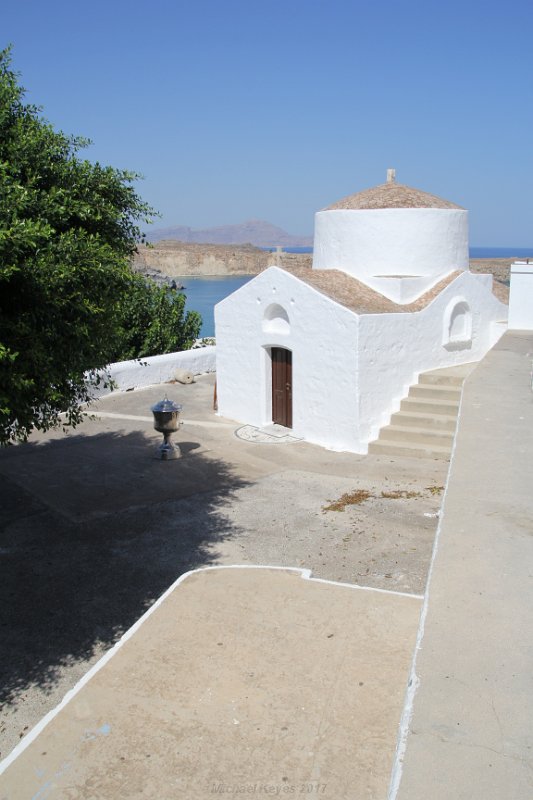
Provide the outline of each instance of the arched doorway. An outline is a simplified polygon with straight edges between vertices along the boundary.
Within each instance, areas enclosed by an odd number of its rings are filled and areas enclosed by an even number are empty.
[[[271,347],[272,375],[272,422],[288,428],[292,428],[292,352],[284,348],[276,347]]]

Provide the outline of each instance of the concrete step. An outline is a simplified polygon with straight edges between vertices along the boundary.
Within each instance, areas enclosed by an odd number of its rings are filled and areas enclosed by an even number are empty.
[[[439,400],[450,400],[459,401],[461,394],[461,386],[454,386],[438,384],[422,384],[410,386],[409,397],[416,398],[424,398]]]
[[[471,362],[471,363],[453,366],[454,367],[443,368],[426,372],[419,375],[418,384],[438,384],[462,386],[465,379],[476,367],[479,362]]]
[[[427,458],[441,460],[449,460],[450,456],[450,447],[442,447],[435,445],[425,445],[421,443],[416,444],[401,442],[395,443],[391,441],[383,441],[380,439],[369,444],[369,453],[378,455],[407,456],[417,458]]]
[[[449,460],[452,450],[463,383],[468,374],[475,368],[476,363],[452,367],[435,370],[421,374],[416,385],[411,386],[407,397],[402,400],[399,411],[392,415],[389,425],[381,429],[379,439],[369,444],[369,453]]]
[[[448,415],[405,411],[398,411],[391,416],[390,424],[396,426],[418,427],[431,430],[433,429],[451,432],[453,434],[455,431],[457,423],[457,414],[452,414]]]
[[[455,400],[438,400],[430,398],[413,398],[410,396],[401,401],[400,410],[408,412],[420,412],[424,414],[442,415],[453,416],[457,416],[459,405],[459,399]]]
[[[383,428],[380,432],[379,441],[392,441],[400,443],[420,443],[447,447],[451,449],[454,437],[454,431],[425,428],[392,424]]]
[[[461,388],[465,378],[459,374],[450,374],[442,375],[439,370],[436,373],[430,372],[420,374],[418,380],[418,385],[433,385],[456,386]]]

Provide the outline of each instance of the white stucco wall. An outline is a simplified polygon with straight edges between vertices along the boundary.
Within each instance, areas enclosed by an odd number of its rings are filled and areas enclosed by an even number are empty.
[[[313,268],[318,269],[340,269],[367,283],[369,278],[376,276],[401,275],[435,277],[456,270],[468,269],[469,262],[468,239],[468,211],[460,209],[419,208],[393,208],[370,210],[334,210],[318,212],[315,216],[315,230]]]
[[[362,452],[366,452],[367,444],[378,436],[380,428],[389,423],[391,414],[399,409],[400,403],[421,372],[480,360],[504,332],[507,314],[507,307],[490,292],[491,277],[464,272],[443,291],[430,305],[420,312],[362,316],[360,322],[359,389],[359,433]]]
[[[271,368],[269,348],[273,346],[290,349],[293,353],[292,386],[294,435],[332,449],[349,450],[356,446],[358,317],[288,273],[276,267],[271,267],[215,307],[215,320],[217,347],[217,379],[218,411],[220,415],[245,423],[261,426],[271,424]],[[285,309],[289,322],[279,315],[272,320],[268,310],[275,304]]]
[[[269,346],[284,347],[293,351],[293,430],[295,435],[330,449],[366,453],[369,442],[377,436],[421,372],[446,366],[480,360],[504,331],[507,309],[490,291],[491,277],[462,273],[425,310],[415,313],[356,315],[279,268],[272,267],[217,305],[215,312],[217,351],[217,378],[219,414],[243,423],[264,426],[271,422],[271,372]]]
[[[516,262],[511,265],[510,278],[509,319],[509,329],[514,330],[533,330],[533,265],[525,262]]]
[[[102,380],[101,385],[93,390],[92,395],[97,398],[108,394],[112,391],[126,391],[166,382],[172,379],[174,371],[178,369],[191,372],[195,375],[216,371],[216,346],[201,348],[110,364],[108,368],[100,373]],[[104,387],[104,383],[108,383],[110,378],[115,388]]]

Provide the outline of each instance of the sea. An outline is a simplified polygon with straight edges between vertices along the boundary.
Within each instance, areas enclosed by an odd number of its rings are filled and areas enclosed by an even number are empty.
[[[185,287],[183,291],[187,298],[186,309],[198,311],[202,315],[203,322],[200,337],[214,337],[214,306],[223,299],[248,282],[253,276],[240,276],[233,276],[183,277],[178,279]],[[474,259],[489,258],[533,258],[533,248],[470,247],[470,258]],[[313,247],[287,247],[282,250],[291,253],[312,253]],[[261,248],[275,252],[277,248]]]
[[[219,276],[197,277],[186,276],[177,279],[184,287],[182,291],[186,297],[186,310],[195,310],[201,314],[203,322],[200,333],[200,337],[214,337],[214,306],[219,302],[248,282],[254,276],[244,275],[239,276]]]

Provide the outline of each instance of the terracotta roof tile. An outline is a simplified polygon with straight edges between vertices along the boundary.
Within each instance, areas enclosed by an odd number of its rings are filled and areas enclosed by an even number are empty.
[[[388,182],[346,197],[332,204],[323,210],[352,210],[398,208],[426,208],[461,209],[461,206],[431,194],[394,182]]]
[[[442,280],[415,301],[408,304],[397,304],[353,277],[339,270],[320,270],[300,268],[283,270],[311,286],[321,293],[354,312],[358,314],[400,313],[419,311],[426,307],[448,285],[462,273],[455,271]]]

